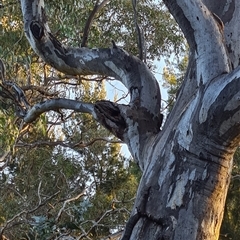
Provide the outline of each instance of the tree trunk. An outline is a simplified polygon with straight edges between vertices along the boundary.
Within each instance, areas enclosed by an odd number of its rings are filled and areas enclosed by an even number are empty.
[[[239,142],[239,121],[240,117],[239,94],[240,85],[239,78],[239,45],[239,30],[237,26],[240,3],[236,1],[204,1],[206,6],[200,1],[166,1],[164,1],[184,32],[190,47],[190,53],[188,70],[182,87],[178,95],[177,101],[162,130],[152,142],[143,157],[148,163],[144,170],[132,216],[128,223],[123,240],[132,239],[209,239],[218,239],[221,224],[224,210],[225,201],[231,175],[233,154]]]
[[[184,82],[179,92],[175,106],[165,122],[161,132],[160,95],[158,85],[147,67],[138,59],[128,54],[115,45],[110,49],[98,49],[92,50],[85,48],[76,49],[64,47],[52,36],[43,13],[43,1],[21,0],[26,34],[33,48],[45,61],[61,71],[72,74],[103,74],[117,78],[127,87],[131,95],[130,105],[122,105],[106,101],[102,101],[92,104],[77,103],[72,109],[91,113],[96,119],[127,144],[133,156],[138,163],[143,173],[132,214],[127,224],[121,240],[164,239],[206,239],[210,240],[218,239],[232,167],[232,159],[240,139],[240,96],[239,92],[240,84],[239,60],[240,56],[240,28],[238,27],[240,2],[236,0],[229,1],[217,0],[163,0],[184,33],[190,47],[189,64]],[[65,108],[68,104],[67,100],[62,99],[55,102],[50,100],[35,106],[29,110],[24,118],[28,122],[33,120],[43,112],[56,108]]]

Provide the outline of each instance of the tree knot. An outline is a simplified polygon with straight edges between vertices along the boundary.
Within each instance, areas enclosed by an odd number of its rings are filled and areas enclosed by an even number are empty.
[[[111,102],[109,101],[103,100],[101,101],[97,101],[95,105],[95,109],[99,122],[114,134],[119,138],[122,140],[123,140],[123,136],[126,128],[126,124],[125,120],[121,114],[118,105]]]
[[[30,25],[30,29],[35,39],[39,41],[40,40],[41,40],[44,35],[44,28],[40,23],[36,21],[32,21]]]

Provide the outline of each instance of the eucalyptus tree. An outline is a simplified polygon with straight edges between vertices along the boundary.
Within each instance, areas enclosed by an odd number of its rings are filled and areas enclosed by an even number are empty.
[[[37,103],[33,106],[23,106],[17,109],[24,121],[28,123],[34,121],[43,113],[51,110],[68,109],[91,114],[95,119],[120,139],[127,144],[133,157],[143,172],[131,216],[126,226],[122,239],[217,239],[222,219],[226,196],[231,176],[233,155],[238,145],[240,135],[239,116],[239,36],[238,20],[240,3],[236,1],[180,0],[164,0],[165,4],[178,23],[186,38],[189,46],[189,62],[187,71],[173,109],[163,125],[162,116],[160,112],[161,102],[161,97],[158,83],[149,69],[144,62],[126,52],[114,42],[110,48],[101,48],[73,47],[65,46],[56,39],[50,29],[47,20],[43,1],[21,0],[24,23],[24,30],[31,46],[38,55],[48,64],[65,74],[78,75],[102,75],[112,77],[122,82],[128,90],[130,95],[130,103],[125,105],[104,100],[100,100],[94,103],[89,103],[62,98],[52,99]]]
[[[2,75],[0,98],[1,102],[0,123],[1,157],[0,178],[0,234],[10,239],[27,238],[39,239],[56,238],[68,235],[97,239],[110,235],[112,231],[120,230],[115,237],[121,234],[125,222],[128,218],[134,198],[139,172],[133,163],[129,162],[130,166],[126,168],[127,160],[119,152],[118,143],[105,143],[113,137],[88,115],[59,110],[41,115],[35,122],[26,124],[21,121],[22,116],[18,110],[21,105],[25,108],[22,112],[39,101],[66,96],[68,92],[78,100],[92,102],[105,97],[105,89],[102,77],[93,77],[93,85],[88,82],[92,79],[74,75],[61,74],[45,64],[31,49],[24,35],[22,24],[19,2],[5,1],[0,9],[1,20],[0,31],[0,54],[6,64],[6,69]],[[98,5],[99,1],[63,1],[48,1],[47,10],[53,31],[63,41],[74,46],[103,46],[110,42],[113,38],[127,50],[138,54],[132,5],[129,1],[123,1],[120,5],[113,1],[104,1]],[[144,5],[139,5],[137,14],[141,19],[141,28],[144,32],[146,53],[145,58],[150,66],[152,60],[161,54],[170,54],[168,45],[177,50],[181,37],[175,34],[178,30],[175,24],[165,9],[161,9],[154,3],[143,1]],[[69,155],[69,148],[74,152],[73,156]],[[63,130],[58,132],[59,125]],[[157,48],[160,42],[162,48]],[[88,189],[83,195],[84,188]],[[168,31],[164,30],[168,25]]]

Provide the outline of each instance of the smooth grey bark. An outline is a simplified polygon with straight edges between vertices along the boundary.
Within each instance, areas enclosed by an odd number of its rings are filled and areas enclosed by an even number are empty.
[[[240,2],[232,0],[227,1],[211,0],[163,0],[183,31],[190,47],[189,66],[175,105],[161,131],[160,96],[159,86],[150,71],[144,63],[119,48],[113,42],[113,47],[108,49],[94,49],[65,47],[54,38],[47,24],[44,12],[44,2],[39,0],[21,0],[25,33],[32,47],[44,61],[62,72],[72,74],[100,74],[114,77],[123,83],[130,92],[131,98],[129,105],[122,105],[106,101],[100,101],[94,104],[90,104],[75,102],[74,110],[91,113],[94,118],[127,144],[134,158],[138,163],[143,173],[132,214],[127,224],[121,240],[160,239],[217,239],[223,215],[224,206],[232,169],[232,158],[240,139],[240,100],[239,41],[240,29],[238,25]],[[60,108],[67,108],[69,100],[61,99],[59,100],[50,100],[32,107],[26,114],[24,120],[30,122],[43,112]]]

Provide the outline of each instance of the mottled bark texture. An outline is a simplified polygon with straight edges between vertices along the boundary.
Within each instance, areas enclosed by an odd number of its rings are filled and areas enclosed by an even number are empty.
[[[122,238],[124,240],[157,239],[206,239],[210,240],[217,239],[223,215],[225,200],[231,174],[233,154],[239,142],[240,134],[240,73],[239,69],[240,49],[240,29],[239,24],[240,4],[239,0],[163,0],[184,33],[190,47],[189,64],[186,75],[175,105],[161,130],[162,118],[160,111],[160,92],[157,82],[145,64],[137,58],[125,52],[114,44],[111,48],[103,49],[74,48],[63,46],[51,33],[46,20],[43,1],[37,0],[21,0],[25,33],[32,47],[44,61],[63,73],[84,75],[91,74],[99,74],[114,77],[123,83],[129,91],[131,98],[129,105],[123,105],[105,101],[94,103],[70,102],[66,99],[50,100],[32,107],[26,114],[24,118],[27,122],[33,121],[42,113],[51,109],[70,108],[75,110],[92,114],[94,118],[127,144],[134,158],[138,163],[143,173],[134,207]]]

